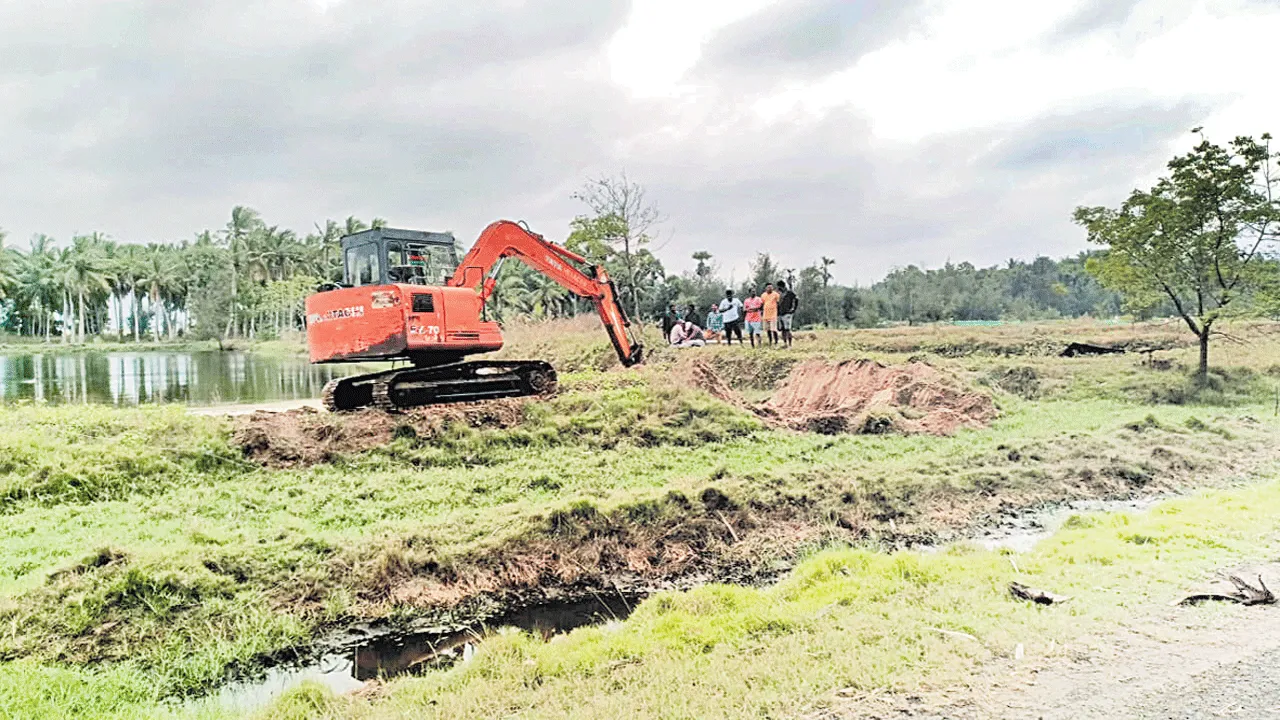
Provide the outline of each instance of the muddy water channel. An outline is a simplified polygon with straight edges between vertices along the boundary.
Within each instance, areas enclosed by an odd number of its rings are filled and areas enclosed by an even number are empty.
[[[490,634],[512,629],[528,632],[545,640],[580,627],[603,624],[627,618],[641,597],[615,595],[586,600],[519,609],[488,622],[461,629],[410,631],[365,628],[345,631],[341,637],[319,643],[330,649],[318,658],[305,662],[281,664],[267,669],[263,675],[229,684],[195,703],[238,711],[249,711],[266,705],[285,692],[306,682],[318,683],[339,694],[358,690],[371,680],[446,668],[470,659],[479,643]]]
[[[370,681],[446,668],[469,660],[487,636],[511,629],[528,632],[545,640],[581,627],[624,620],[645,595],[640,594],[616,595],[519,609],[483,623],[464,628],[409,630],[360,626],[319,641],[316,646],[327,650],[303,662],[284,663],[266,669],[262,674],[223,686],[211,695],[196,701],[195,705],[245,712],[263,707],[287,691],[307,682],[319,683],[336,693],[354,692]],[[958,542],[971,542],[990,550],[1028,552],[1063,526],[1071,516],[1083,513],[1144,512],[1164,497],[1148,497],[1135,499],[1078,501],[1048,506],[997,518]],[[776,569],[750,578],[737,578],[743,585],[768,586],[786,576],[786,571]],[[911,550],[936,553],[948,545],[908,545]],[[681,586],[688,587],[713,581],[706,578]],[[719,582],[735,582],[730,577]]]

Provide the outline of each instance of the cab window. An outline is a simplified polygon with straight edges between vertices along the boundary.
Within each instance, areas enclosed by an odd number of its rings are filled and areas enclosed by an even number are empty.
[[[424,284],[442,284],[452,277],[457,265],[457,259],[452,247],[435,243],[411,243],[408,248],[409,262],[415,277],[420,278]]]
[[[381,284],[381,275],[377,245],[370,244],[349,248],[346,252],[346,263],[349,285],[356,286]]]

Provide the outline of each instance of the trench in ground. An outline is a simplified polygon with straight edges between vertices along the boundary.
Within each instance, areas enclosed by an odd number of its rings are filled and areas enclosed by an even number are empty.
[[[491,619],[462,627],[417,629],[365,624],[349,627],[316,642],[311,652],[301,654],[302,659],[263,666],[256,673],[224,685],[192,703],[246,713],[264,707],[288,691],[305,683],[316,683],[339,695],[364,689],[368,682],[444,669],[469,660],[486,638],[502,632],[522,631],[546,641],[575,629],[623,621],[650,592],[614,592],[590,597],[513,609]],[[935,553],[957,543],[974,543],[989,551],[1028,552],[1063,526],[1069,518],[1080,513],[1145,512],[1168,495],[1109,500],[1079,500],[1051,504],[1015,513],[976,529],[967,537],[946,544],[912,543],[900,548]],[[774,571],[745,582],[743,578],[700,579],[680,586],[685,589],[714,582],[761,586],[780,580],[785,572]]]

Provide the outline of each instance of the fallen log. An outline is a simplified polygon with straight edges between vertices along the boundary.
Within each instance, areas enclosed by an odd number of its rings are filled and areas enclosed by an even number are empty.
[[[1032,588],[1017,582],[1010,582],[1009,587],[1010,593],[1016,598],[1044,605],[1059,604],[1068,601],[1071,597],[1058,595],[1042,590]]]

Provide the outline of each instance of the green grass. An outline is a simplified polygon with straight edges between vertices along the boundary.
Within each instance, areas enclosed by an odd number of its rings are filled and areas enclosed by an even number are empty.
[[[1049,653],[1050,642],[1060,645],[1112,628],[1126,617],[1163,604],[1210,569],[1279,550],[1280,484],[1208,492],[1163,503],[1147,514],[1080,515],[1030,553],[1018,557],[1019,576],[1002,555],[961,544],[940,553],[883,553],[858,548],[832,549],[811,556],[777,586],[763,589],[717,586],[654,596],[623,623],[579,630],[546,644],[515,633],[487,640],[473,663],[454,670],[395,681],[373,701],[334,697],[313,686],[293,692],[259,715],[269,719],[325,717],[378,718],[421,717],[595,717],[752,718],[791,715],[835,702],[834,690],[908,689],[925,680],[934,685],[957,680],[986,659],[1011,656],[1015,644],[1022,643],[1031,658]],[[19,661],[0,668],[0,712],[13,717],[164,717],[150,678],[128,662],[103,670],[66,670]],[[1010,599],[1004,587],[1013,578],[1073,596],[1072,603],[1050,609]],[[174,715],[215,717],[214,709],[187,709]],[[971,634],[977,642],[940,634],[937,629]],[[1188,614],[1210,613],[1212,609],[1187,609]]]
[[[1072,362],[1046,356],[932,358],[944,368],[993,386],[1003,413],[991,428],[944,437],[823,436],[771,430],[745,410],[675,385],[662,351],[646,371],[604,372],[609,348],[596,336],[560,347],[564,393],[550,402],[531,404],[513,428],[477,428],[458,423],[309,468],[269,471],[244,460],[230,438],[230,420],[186,415],[178,408],[8,407],[0,414],[0,717],[57,717],[82,708],[87,718],[164,716],[164,702],[203,690],[266,656],[309,643],[317,629],[358,619],[412,616],[425,608],[390,591],[410,581],[445,577],[531,548],[652,539],[687,522],[720,528],[723,518],[699,500],[724,496],[728,515],[760,548],[753,562],[768,563],[835,536],[864,546],[814,558],[778,590],[717,588],[650,601],[625,627],[586,631],[546,648],[518,636],[499,640],[468,670],[397,684],[389,700],[374,707],[337,701],[313,690],[284,700],[273,716],[416,714],[430,693],[445,693],[457,715],[486,716],[528,706],[532,717],[570,715],[578,702],[598,715],[699,716],[715,698],[740,715],[812,699],[842,683],[862,687],[921,677],[985,657],[912,623],[946,623],[1000,643],[983,614],[967,626],[925,597],[931,592],[964,603],[1002,564],[962,550],[934,558],[876,552],[907,538],[948,537],[990,513],[1065,499],[1178,490],[1224,480],[1232,469],[1274,454],[1277,423],[1259,390],[1269,379],[1263,356],[1246,355],[1225,377],[1222,395],[1175,402],[1153,397],[1146,388],[1178,373],[1138,367],[1132,357]],[[699,355],[748,395],[766,392],[802,356],[849,357],[862,336],[851,332],[795,351],[712,348]],[[886,639],[882,614],[904,601],[924,603],[891,627],[906,640],[899,651],[853,655]],[[682,688],[692,672],[709,678],[679,704],[652,694],[666,683]],[[1037,392],[1012,389],[1000,367],[1033,366]],[[733,550],[723,537],[703,549],[708,558]],[[807,648],[839,671],[796,660]],[[895,349],[870,351],[887,362],[906,359]],[[772,659],[756,668],[751,657],[767,648]]]
[[[861,549],[835,549],[812,556],[776,587],[763,589],[717,586],[653,597],[622,625],[580,630],[549,644],[511,634],[486,643],[473,664],[453,671],[398,681],[376,702],[309,697],[310,704],[325,716],[371,718],[414,717],[445,718],[519,716],[525,718],[578,717],[750,718],[790,716],[828,704],[835,689],[910,688],[926,678],[933,683],[955,680],[988,656],[1012,656],[1015,644],[1024,643],[1030,656],[1045,655],[1050,641],[1062,644],[1111,627],[1127,614],[1164,604],[1187,584],[1217,566],[1269,554],[1279,548],[1280,485],[1274,484],[1214,493],[1163,503],[1149,514],[1080,516],[1017,563],[1025,575],[1017,576],[1001,554],[959,546],[938,554],[879,553]],[[1069,605],[1047,608],[1010,599],[1005,585],[1015,578],[1074,597]],[[935,628],[973,634],[977,643],[936,632]],[[263,717],[290,717],[290,700]]]
[[[1023,404],[1010,400],[1010,412],[990,430],[949,437],[829,437],[760,431],[718,442],[679,447],[633,438],[603,444],[563,442],[534,446],[510,438],[523,429],[482,431],[485,456],[473,458],[474,438],[450,450],[417,447],[412,439],[331,465],[292,471],[252,470],[228,455],[222,421],[183,415],[171,409],[24,408],[1,413],[4,440],[19,448],[38,445],[44,467],[76,467],[86,481],[76,493],[29,492],[12,496],[0,536],[0,657],[51,662],[112,661],[147,672],[156,692],[182,693],[214,683],[227,669],[305,640],[314,627],[345,616],[405,612],[367,595],[386,581],[387,563],[410,568],[460,563],[557,528],[557,512],[584,504],[612,524],[674,491],[693,498],[713,486],[745,506],[791,509],[819,525],[853,524],[879,534],[892,519],[901,533],[927,533],[969,519],[965,506],[998,496],[1030,504],[1062,497],[1068,484],[1092,483],[1099,494],[1137,489],[1151,479],[1151,450],[1163,447],[1190,468],[1208,468],[1213,458],[1261,441],[1246,428],[1239,437],[1185,427],[1195,413],[1185,408],[1161,408],[1156,422],[1143,424],[1147,413],[1100,401]],[[38,488],[44,473],[20,467],[0,475],[11,487]],[[136,482],[120,483],[122,457],[137,467],[161,468]],[[450,463],[420,462],[422,452],[456,452]],[[589,417],[591,409],[569,399],[575,418]],[[611,392],[635,392],[629,387],[604,391],[599,401],[608,407]],[[183,445],[191,440],[208,449],[193,453]],[[940,506],[956,517],[925,514]],[[1210,417],[1204,428],[1223,425]]]

